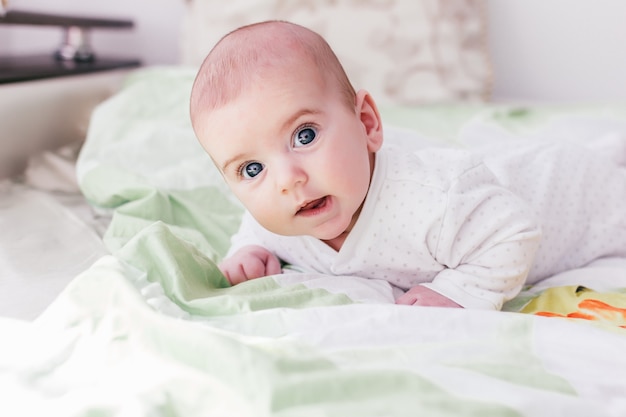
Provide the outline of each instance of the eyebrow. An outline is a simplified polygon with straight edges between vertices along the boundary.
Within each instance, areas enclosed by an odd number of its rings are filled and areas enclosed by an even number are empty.
[[[287,119],[282,125],[280,129],[280,133],[287,129],[297,121],[300,117],[307,115],[317,115],[323,113],[319,110],[309,109],[304,108],[296,112]],[[226,174],[226,170],[229,165],[236,161],[241,159],[245,159],[246,153],[240,153],[228,159],[227,159],[221,168],[223,174]]]
[[[321,113],[321,111],[320,110],[308,109],[305,108],[300,110],[295,113],[284,122],[281,128],[281,132],[287,129],[297,120],[303,116],[308,115],[317,115]]]

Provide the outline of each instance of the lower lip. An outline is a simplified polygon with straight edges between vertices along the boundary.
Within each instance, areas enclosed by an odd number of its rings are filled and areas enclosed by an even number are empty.
[[[302,216],[315,216],[323,213],[330,209],[331,201],[330,197],[326,196],[321,199],[322,201],[317,207],[303,210],[299,210],[295,215]]]

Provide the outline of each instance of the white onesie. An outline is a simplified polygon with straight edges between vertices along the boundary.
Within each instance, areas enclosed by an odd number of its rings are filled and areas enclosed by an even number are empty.
[[[377,153],[374,174],[360,217],[338,252],[311,236],[280,236],[263,229],[249,213],[245,214],[239,231],[233,238],[230,253],[246,245],[255,244],[267,248],[282,260],[303,270],[335,275],[347,275],[383,279],[404,290],[419,284],[427,286],[467,308],[500,309],[503,303],[517,295],[525,283],[532,283],[559,272],[584,265],[599,257],[626,255],[626,169],[582,146],[518,142],[471,153],[462,149],[430,148],[412,152],[386,145]]]

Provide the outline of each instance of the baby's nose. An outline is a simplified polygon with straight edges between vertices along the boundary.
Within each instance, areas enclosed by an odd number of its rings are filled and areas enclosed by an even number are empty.
[[[301,186],[307,181],[308,177],[304,168],[296,161],[289,161],[284,163],[283,163],[278,171],[277,183],[281,193],[286,194],[292,191],[297,187]]]

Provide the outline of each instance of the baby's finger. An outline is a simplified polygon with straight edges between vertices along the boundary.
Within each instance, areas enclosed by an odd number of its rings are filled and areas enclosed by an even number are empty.
[[[414,295],[410,293],[406,293],[397,298],[395,303],[399,305],[413,305],[417,301],[417,297]]]
[[[245,262],[242,266],[243,273],[245,277],[244,281],[257,278],[267,275],[265,273],[266,266],[263,260],[255,257],[256,258],[251,258]]]
[[[280,262],[277,257],[271,254],[268,254],[266,261],[265,267],[265,271],[266,275],[272,275],[281,274],[282,270]]]
[[[236,268],[236,270],[228,269],[224,270],[223,272],[226,277],[229,281],[232,286],[236,285],[247,280],[243,266],[239,264]]]

